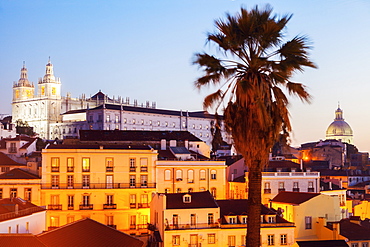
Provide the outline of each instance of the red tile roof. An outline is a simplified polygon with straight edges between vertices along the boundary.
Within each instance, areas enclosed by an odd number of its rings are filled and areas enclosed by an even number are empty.
[[[91,219],[87,218],[80,220],[55,229],[41,234],[37,235],[38,239],[42,241],[46,245],[52,247],[71,247],[75,246],[78,247],[82,246],[97,247],[142,247],[144,243],[140,240],[136,238],[95,221]]]
[[[3,221],[15,218],[21,217],[26,215],[30,215],[37,212],[45,211],[46,209],[43,208],[24,200],[20,198],[15,198],[11,199],[9,198],[5,198],[0,200],[0,221]]]
[[[24,164],[22,164],[15,161],[10,158],[5,154],[1,152],[0,153],[0,166],[27,166]]]
[[[348,247],[348,245],[345,240],[321,240],[319,241],[297,241],[298,246],[301,247]]]
[[[0,246],[3,247],[47,247],[47,245],[43,244],[37,237],[31,234],[0,234]]]
[[[30,173],[19,168],[16,168],[2,174],[0,174],[0,179],[41,179],[37,175]]]
[[[320,195],[320,193],[316,193],[300,192],[293,192],[283,191],[285,192],[281,192],[272,199],[273,202],[285,203],[289,204],[293,204],[298,205],[307,201],[319,195]]]
[[[341,235],[347,238],[351,241],[361,240],[365,240],[369,241],[370,239],[370,229],[361,225],[361,221],[359,220],[358,219],[358,223],[351,222],[351,220],[349,219],[343,219],[339,222],[340,226],[339,228],[340,230],[340,235]],[[333,224],[329,223],[327,227],[328,228],[332,230],[333,228]]]

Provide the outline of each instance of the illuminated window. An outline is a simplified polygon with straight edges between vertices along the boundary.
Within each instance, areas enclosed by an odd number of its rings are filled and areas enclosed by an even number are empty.
[[[188,177],[188,181],[186,182],[190,183],[194,183],[194,171],[192,170],[188,170],[188,175],[187,173]]]
[[[54,157],[52,158],[51,159],[51,171],[54,172],[59,172],[59,158]]]
[[[56,87],[52,87],[52,95],[56,95]]]
[[[4,189],[0,188],[0,199],[3,199],[3,190]]]
[[[215,244],[215,234],[214,233],[212,234],[208,234],[208,244]]]
[[[73,172],[74,170],[74,158],[67,158],[67,172]]]
[[[176,170],[176,180],[178,181],[182,181],[182,170]]]
[[[134,194],[130,194],[129,199],[130,204],[130,208],[136,208],[136,195]]]
[[[144,120],[142,118],[141,122],[141,125],[144,125]]]
[[[85,172],[90,172],[90,158],[82,158],[82,171]]]
[[[45,95],[45,86],[42,86],[41,89],[41,95]]]
[[[210,192],[211,192],[212,195],[215,199],[216,197],[216,188],[214,187],[212,187]]]
[[[148,172],[148,159],[146,158],[141,158],[140,161],[140,171],[143,172]]]
[[[20,98],[19,97],[19,90],[16,90],[15,95],[16,99]]]
[[[180,245],[180,235],[173,235],[172,238],[172,244],[175,245]]]
[[[59,227],[59,217],[52,216],[51,218],[50,216],[50,227]]]

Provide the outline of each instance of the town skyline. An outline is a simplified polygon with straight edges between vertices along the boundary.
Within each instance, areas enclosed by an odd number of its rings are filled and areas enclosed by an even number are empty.
[[[69,92],[75,98],[83,94],[89,97],[100,90],[110,96],[137,99],[139,103],[156,102],[157,108],[196,111],[202,110],[202,99],[209,91],[198,92],[192,84],[201,72],[192,63],[194,53],[210,49],[205,43],[206,33],[214,30],[214,19],[225,18],[225,13],[235,14],[242,6],[249,8],[257,4],[262,7],[268,2],[262,1],[249,2],[245,1],[208,0],[203,2],[193,1],[180,2],[162,1],[126,1],[94,2],[80,1],[76,3],[72,1],[51,2],[41,1],[28,1],[20,3],[7,0],[0,5],[1,36],[0,43],[1,64],[0,69],[2,88],[0,95],[0,114],[11,114],[12,86],[13,81],[17,81],[24,61],[29,73],[29,80],[37,84],[37,80],[45,74],[45,66],[50,55],[54,68],[55,76],[61,78],[63,97]],[[346,122],[351,126],[354,132],[354,144],[362,151],[370,151],[369,134],[366,123],[370,119],[365,110],[370,104],[366,100],[366,92],[368,88],[364,71],[368,51],[362,49],[370,36],[360,29],[370,22],[370,4],[365,1],[333,1],[319,2],[269,1],[276,14],[292,13],[293,17],[288,24],[287,36],[302,34],[307,35],[312,42],[311,58],[318,65],[318,69],[308,69],[295,77],[295,81],[304,83],[313,97],[312,104],[304,104],[293,98],[290,109],[293,127],[292,145],[297,146],[302,143],[325,139],[325,131],[333,120],[339,102]],[[351,49],[346,48],[351,43]]]

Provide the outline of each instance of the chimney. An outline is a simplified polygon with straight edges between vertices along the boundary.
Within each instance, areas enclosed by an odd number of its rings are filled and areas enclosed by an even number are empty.
[[[166,139],[161,139],[161,150],[166,150]]]
[[[339,239],[340,231],[340,223],[338,222],[334,222],[332,223],[333,225],[333,240],[337,240]]]
[[[329,185],[329,190],[332,190],[332,182],[330,180]]]

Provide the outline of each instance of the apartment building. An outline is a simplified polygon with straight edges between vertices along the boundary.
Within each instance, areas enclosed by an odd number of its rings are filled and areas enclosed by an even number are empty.
[[[149,204],[151,200],[151,194],[156,191],[155,174],[155,163],[157,159],[157,151],[147,146],[119,145],[51,145],[42,151],[42,171],[41,194],[41,204],[48,207],[47,226],[51,229],[84,218],[90,218],[125,232],[138,235],[147,232],[147,224],[149,220]]]

